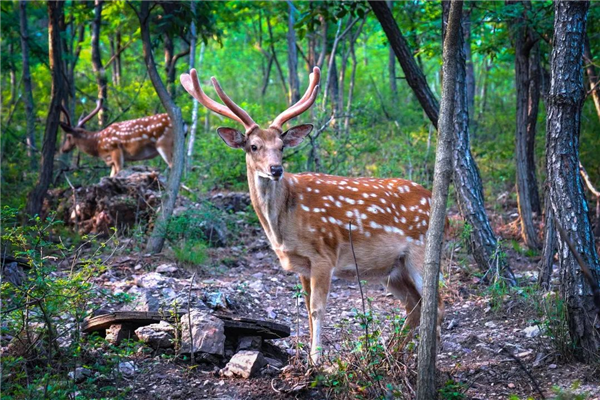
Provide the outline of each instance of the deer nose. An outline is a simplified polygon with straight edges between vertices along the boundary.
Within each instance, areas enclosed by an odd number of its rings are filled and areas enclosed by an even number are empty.
[[[281,177],[283,174],[283,167],[280,165],[271,165],[270,167],[270,171],[273,176],[277,178]]]

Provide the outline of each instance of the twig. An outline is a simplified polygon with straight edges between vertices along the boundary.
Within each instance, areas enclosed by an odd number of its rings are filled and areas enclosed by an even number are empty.
[[[195,364],[194,347],[192,332],[191,313],[191,292],[196,273],[194,272],[191,278],[189,287],[188,292],[188,320],[189,326],[190,348],[191,353],[190,354],[191,365]]]
[[[360,292],[361,296],[362,307],[363,313],[363,321],[365,325],[365,344],[366,346],[365,351],[369,352],[369,337],[368,324],[368,320],[366,312],[366,306],[360,276],[359,270],[356,257],[352,239],[352,220],[348,221],[349,227],[349,242],[351,249],[354,261],[357,279]]]
[[[537,391],[542,399],[545,399],[545,397],[539,386],[538,382],[537,381],[530,372],[524,365],[520,359],[511,352],[501,345],[500,348],[505,352],[513,359],[517,362],[519,366],[528,376],[534,385]]]

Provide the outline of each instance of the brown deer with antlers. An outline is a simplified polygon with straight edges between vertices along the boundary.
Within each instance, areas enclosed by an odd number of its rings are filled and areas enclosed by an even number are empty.
[[[207,108],[242,124],[246,131],[221,127],[216,130],[228,146],[245,150],[246,155],[247,175],[252,204],[271,244],[284,269],[298,274],[304,291],[311,337],[311,360],[317,364],[321,353],[321,335],[332,274],[354,280],[358,269],[360,278],[379,281],[405,304],[408,315],[407,323],[411,328],[419,325],[424,245],[430,210],[431,193],[416,183],[400,179],[349,178],[313,173],[292,174],[284,172],[282,161],[284,148],[298,146],[314,127],[309,124],[302,124],[283,131],[283,124],[310,108],[317,97],[320,72],[316,66],[311,75],[308,90],[298,102],[275,118],[267,130],[260,128],[249,115],[228,97],[213,76],[212,83],[217,94],[225,105],[215,102],[202,91],[195,69],[181,76],[181,83],[188,92]],[[443,313],[441,300],[439,306],[438,333]]]
[[[73,127],[68,113],[63,106],[62,110],[67,122],[59,123],[67,135],[61,147],[61,152],[66,153],[71,151],[76,147],[80,150],[92,156],[102,158],[111,169],[111,177],[115,176],[123,167],[125,161],[136,161],[150,159],[160,155],[171,168],[174,141],[172,125],[168,114],[160,114],[112,124],[99,132],[92,132],[85,129],[83,125],[101,110],[102,101],[99,100],[95,109],[88,115],[79,119],[77,126]]]

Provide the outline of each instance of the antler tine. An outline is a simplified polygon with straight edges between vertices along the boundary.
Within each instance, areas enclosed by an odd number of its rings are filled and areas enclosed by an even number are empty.
[[[271,126],[272,127],[281,130],[284,123],[304,112],[313,105],[318,93],[320,77],[320,70],[318,67],[314,67],[312,72],[309,77],[309,86],[303,96],[299,101],[276,117]]]
[[[65,115],[67,122],[67,124],[70,126],[68,127],[72,127],[72,125],[70,117],[67,109],[61,104],[60,108],[64,115]]]
[[[97,114],[100,110],[102,108],[103,100],[102,98],[101,98],[97,100],[97,104],[95,109],[88,115],[84,117],[81,117],[78,122],[77,127],[81,127]]]
[[[191,69],[189,74],[182,74],[180,77],[180,82],[187,92],[208,109],[219,114],[245,125],[243,121],[228,108],[219,103],[216,102],[206,95],[200,86],[196,69]]]
[[[211,80],[216,92],[219,97],[225,104],[228,108],[240,118],[246,129],[246,132],[249,132],[253,129],[258,126],[255,121],[251,118],[249,114],[234,102],[223,90],[215,77],[212,77]]]

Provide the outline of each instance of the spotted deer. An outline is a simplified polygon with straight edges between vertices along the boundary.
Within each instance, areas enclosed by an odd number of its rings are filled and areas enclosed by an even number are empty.
[[[192,69],[189,74],[182,74],[180,80],[185,89],[206,108],[240,123],[244,126],[244,131],[223,127],[216,131],[229,147],[244,150],[246,154],[247,176],[252,204],[263,228],[284,270],[298,273],[302,285],[309,317],[312,363],[318,363],[321,352],[321,338],[332,274],[347,279],[356,279],[356,265],[360,271],[360,278],[381,282],[393,295],[404,303],[408,315],[407,324],[414,329],[419,323],[425,234],[428,227],[431,193],[417,183],[401,179],[350,178],[314,173],[293,174],[285,172],[282,163],[283,149],[298,146],[314,127],[309,124],[297,125],[284,132],[282,128],[284,123],[309,109],[317,98],[320,70],[314,67],[307,91],[299,101],[275,118],[267,129],[260,128],[248,114],[228,97],[214,77],[212,84],[223,105],[209,98],[200,87],[196,70]],[[438,325],[441,321],[442,305],[440,301]],[[352,246],[356,257],[356,264],[352,252]]]
[[[59,123],[67,135],[61,147],[61,152],[66,153],[71,151],[76,147],[80,150],[92,156],[102,158],[111,169],[111,177],[115,176],[124,167],[124,161],[136,161],[150,159],[160,155],[171,168],[174,141],[172,124],[167,113],[159,114],[132,120],[115,123],[98,132],[87,131],[84,126],[101,108],[101,100],[99,100],[96,109],[86,116],[79,119],[77,126],[72,126],[69,114],[65,108],[61,108],[67,121]]]

